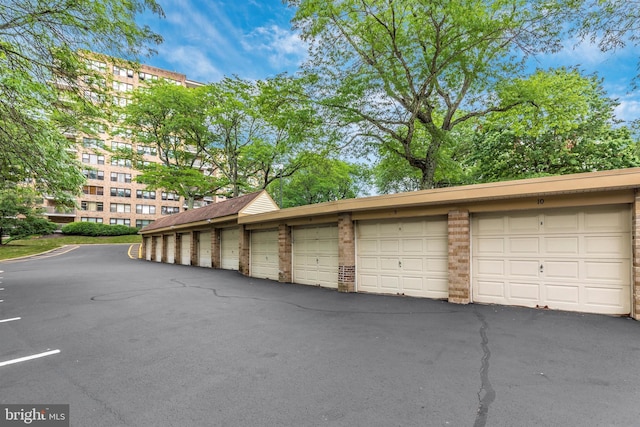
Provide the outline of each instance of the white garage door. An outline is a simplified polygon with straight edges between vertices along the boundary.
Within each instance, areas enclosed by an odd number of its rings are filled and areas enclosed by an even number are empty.
[[[239,228],[232,228],[230,229],[225,229],[221,230],[221,265],[222,269],[235,270],[239,269]]]
[[[180,239],[181,256],[180,260],[182,265],[191,265],[191,234],[185,233],[186,234],[181,234]]]
[[[146,237],[144,238],[145,250],[145,258],[147,261],[151,261],[152,257],[152,237]]]
[[[202,267],[212,267],[211,251],[211,232],[207,231],[203,231],[198,234],[198,265]]]
[[[293,242],[292,246],[293,264],[293,281],[300,284],[315,285],[332,288],[338,288],[338,225],[328,225],[315,227],[293,228]]]
[[[534,307],[538,306],[564,310],[612,314],[626,314],[630,313],[631,247],[631,210],[627,205],[544,211],[533,213],[513,213],[505,215],[476,215],[472,220],[473,248],[473,299],[479,302]]]
[[[157,262],[161,262],[162,260],[162,248],[163,242],[162,237],[156,236],[152,237],[154,238],[156,243],[155,254],[155,261]]]
[[[251,250],[250,254],[251,262],[251,277],[278,280],[279,263],[278,246],[278,230],[258,231],[251,231]]]
[[[357,291],[391,294],[401,294],[420,297],[435,298],[448,298],[448,244],[447,217],[439,217],[424,219],[409,219],[386,221],[362,221],[357,224]]]
[[[166,244],[167,251],[167,258],[166,262],[171,264],[175,263],[175,235],[166,235],[168,236],[164,236],[166,239],[167,246]]]

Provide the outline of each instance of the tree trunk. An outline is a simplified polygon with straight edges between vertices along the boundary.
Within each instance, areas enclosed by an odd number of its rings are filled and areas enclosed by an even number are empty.
[[[422,190],[427,189],[431,189],[435,187],[435,173],[437,166],[437,154],[443,141],[433,141],[428,148],[423,166],[421,169],[422,176],[421,174],[420,189]]]

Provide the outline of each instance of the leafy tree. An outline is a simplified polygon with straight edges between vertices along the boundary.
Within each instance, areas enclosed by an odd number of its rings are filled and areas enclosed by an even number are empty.
[[[548,134],[533,136],[517,136],[514,132],[507,129],[489,132],[479,135],[475,145],[476,151],[472,157],[476,165],[474,172],[477,181],[484,182],[596,171],[640,166],[640,159],[636,153],[638,144],[630,136],[627,128],[603,129],[596,133],[582,134],[575,132],[566,135]]]
[[[142,163],[143,158],[130,151],[122,150],[112,153],[116,156],[131,157],[143,172],[136,179],[151,188],[162,188],[173,191],[191,201],[201,197],[220,193],[232,197],[266,187],[277,177],[288,177],[305,165],[309,157],[305,153],[314,151],[315,141],[321,139],[320,123],[310,103],[299,95],[303,90],[302,82],[284,75],[262,81],[248,81],[237,78],[226,78],[219,82],[195,88],[188,88],[160,82],[134,92],[132,103],[124,108],[124,129],[132,130],[132,140],[138,144],[156,147],[162,161],[162,165]]]
[[[81,130],[88,117],[95,117],[100,113],[93,105],[95,91],[100,91],[100,70],[95,69],[96,63],[89,60],[91,56],[85,49],[89,49],[131,60],[149,52],[147,46],[162,40],[148,28],[140,26],[135,22],[136,15],[147,10],[162,16],[162,10],[155,0],[101,0],[91,1],[59,0],[48,1],[36,0],[13,0],[0,4],[0,153],[0,186],[6,187],[11,183],[31,179],[38,189],[67,200],[80,189],[83,178],[73,154],[68,151],[75,143],[65,137],[63,133]]]
[[[268,80],[252,82],[236,78],[225,78],[221,82],[209,85],[207,95],[209,100],[208,121],[211,137],[205,148],[217,171],[228,181],[228,196],[233,197],[257,189],[264,189],[277,178],[291,176],[307,164],[310,158],[307,153],[327,152],[331,147],[329,133],[322,130],[317,115],[310,102],[303,95],[303,81],[284,76],[279,76]],[[320,141],[326,143],[320,148]]]
[[[559,49],[562,26],[570,1],[536,2],[521,0],[447,0],[438,2],[415,0],[346,0],[338,2],[327,0],[288,0],[289,4],[298,7],[294,20],[295,26],[301,30],[303,38],[311,42],[309,72],[317,76],[320,97],[324,106],[342,118],[361,142],[384,148],[388,152],[403,159],[420,173],[419,188],[434,187],[439,153],[450,140],[452,131],[466,122],[506,111],[534,100],[529,93],[519,93],[512,80],[524,72],[523,64],[528,54]],[[508,91],[511,96],[493,96],[497,90]]]
[[[522,105],[492,120],[486,120],[474,141],[473,152],[469,159],[474,168],[473,177],[479,181],[491,181],[583,172],[640,166],[640,159],[637,155],[638,145],[627,128],[615,126],[614,114],[615,102],[607,97],[599,79],[595,76],[585,77],[575,70],[559,69],[546,72],[538,71],[529,78],[519,81],[520,86],[547,93],[543,98],[545,102],[538,105]]]
[[[574,0],[574,7],[577,12],[574,16],[575,24],[572,28],[573,33],[577,35],[581,40],[590,42],[597,45],[602,51],[611,51],[623,48],[629,43],[635,46],[640,45],[640,0]],[[636,76],[636,83],[639,76]]]
[[[333,141],[335,136],[331,131],[324,128],[321,118],[313,105],[305,94],[305,80],[280,75],[274,78],[256,82],[253,110],[257,119],[253,141],[243,152],[248,177],[260,178],[259,188],[265,189],[272,182],[283,177],[290,177],[310,163],[318,154],[329,155],[334,149]]]
[[[441,148],[437,155],[437,166],[434,175],[434,187],[445,187],[469,183],[469,168],[467,159],[470,154],[476,131],[477,125],[474,121],[470,121],[457,127],[451,132],[451,136]],[[421,190],[421,174],[419,170],[411,166],[405,158],[395,155],[396,151],[390,151],[386,147],[393,147],[397,150],[401,148],[398,143],[391,140],[378,148],[378,159],[372,170],[373,182],[378,192],[384,194]],[[420,142],[426,142],[427,138],[418,138],[415,143],[417,148]]]
[[[290,207],[354,198],[366,192],[370,180],[366,168],[337,159],[329,158],[322,156],[315,156],[315,158],[291,177],[285,179],[282,188],[282,207]],[[272,182],[268,189],[274,200],[280,200],[280,184],[277,180]]]
[[[210,131],[207,126],[207,98],[202,88],[190,88],[160,81],[149,86],[140,88],[133,93],[132,103],[125,107],[123,124],[131,133],[131,139],[140,146],[154,147],[161,160],[161,164],[145,162],[143,155],[125,150],[117,150],[112,154],[116,157],[132,158],[135,166],[143,172],[135,179],[151,189],[165,189],[184,197],[187,201],[189,208],[193,207],[194,200],[215,194],[226,183],[215,176],[211,158],[206,153],[205,146],[210,139]]]
[[[13,240],[24,238],[32,235],[49,234],[53,232],[57,227],[54,223],[50,222],[39,215],[37,208],[37,200],[33,191],[29,188],[16,186],[11,186],[0,190],[0,244],[6,244]],[[2,237],[6,235],[10,237],[3,242]]]

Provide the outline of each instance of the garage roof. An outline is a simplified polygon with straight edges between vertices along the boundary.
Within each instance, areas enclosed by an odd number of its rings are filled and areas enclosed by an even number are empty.
[[[238,221],[242,224],[254,224],[285,219],[302,218],[351,212],[359,212],[383,209],[396,209],[423,206],[456,206],[470,203],[548,195],[556,195],[623,190],[633,188],[640,188],[640,168],[622,169],[556,176],[442,188],[353,199],[349,199],[290,208],[277,211],[243,217]]]
[[[202,208],[194,209],[161,218],[146,226],[141,229],[139,233],[144,234],[153,231],[175,228],[184,225],[193,225],[199,222],[219,222],[223,220],[235,219],[240,216],[277,210],[278,208],[266,191],[261,191],[234,198],[228,199],[224,201],[211,204]]]
[[[140,230],[141,234],[235,220],[240,224],[256,224],[303,218],[308,218],[350,212],[361,212],[385,209],[395,209],[430,206],[452,206],[499,200],[516,199],[537,196],[574,194],[593,192],[605,192],[640,188],[640,168],[623,169],[508,181],[443,188],[336,201],[303,206],[280,210],[266,191],[253,193],[200,208],[162,218]]]

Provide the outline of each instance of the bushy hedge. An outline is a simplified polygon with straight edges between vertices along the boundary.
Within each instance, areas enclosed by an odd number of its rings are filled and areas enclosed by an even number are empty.
[[[138,228],[121,225],[110,225],[98,223],[86,222],[74,222],[64,226],[61,230],[63,234],[71,235],[90,236],[109,236],[132,235],[138,232]]]

